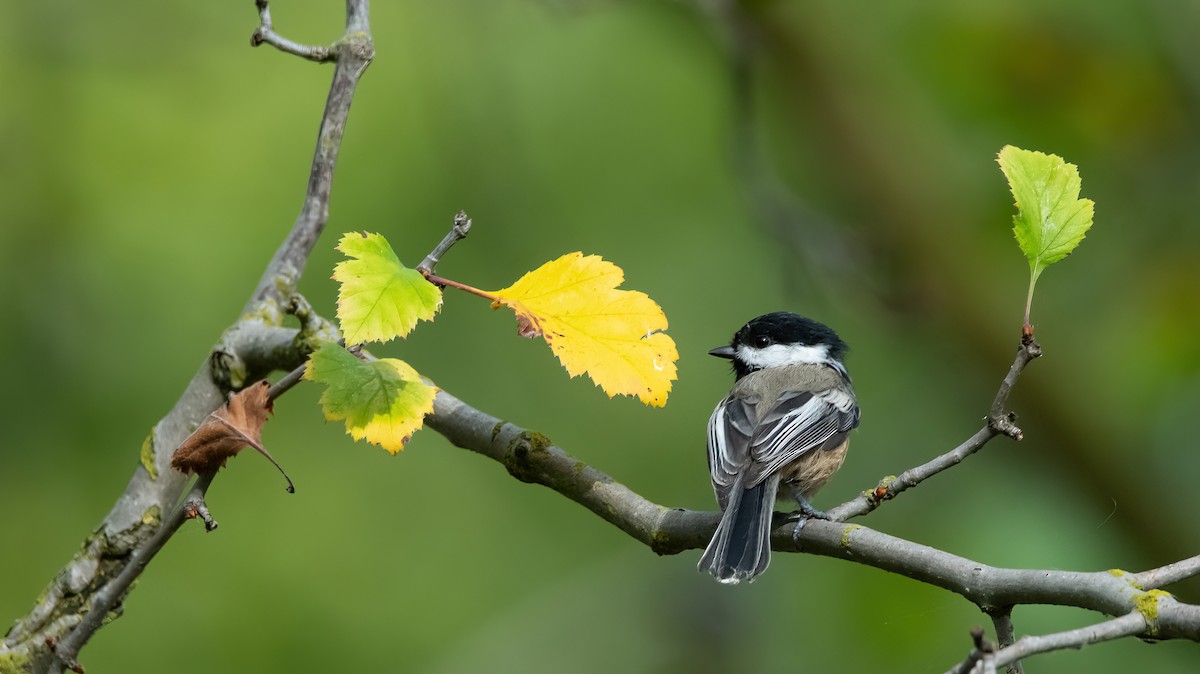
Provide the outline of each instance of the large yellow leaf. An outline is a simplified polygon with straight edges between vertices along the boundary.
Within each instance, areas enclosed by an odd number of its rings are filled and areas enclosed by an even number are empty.
[[[511,307],[517,314],[520,335],[530,337],[543,336],[571,376],[587,373],[610,397],[620,394],[636,396],[645,404],[663,407],[676,375],[677,352],[674,340],[663,332],[669,324],[660,306],[643,293],[616,289],[624,280],[622,269],[598,256],[576,252],[565,255],[526,274],[510,287],[493,293],[498,303]]]

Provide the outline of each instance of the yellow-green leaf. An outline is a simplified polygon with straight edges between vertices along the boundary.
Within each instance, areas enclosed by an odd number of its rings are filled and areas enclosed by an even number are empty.
[[[1094,204],[1090,199],[1079,199],[1081,180],[1076,166],[1066,162],[1059,156],[1024,150],[1010,145],[1003,148],[999,153],[998,162],[1009,183],[1018,211],[1014,219],[1014,234],[1029,263],[1034,283],[1044,268],[1068,256],[1082,240],[1092,224]]]
[[[340,283],[337,311],[343,337],[348,345],[374,341],[382,342],[407,335],[419,320],[432,320],[442,302],[441,290],[426,280],[420,273],[401,264],[386,239],[377,233],[352,233],[344,234],[336,248],[351,258],[336,265],[332,277]]]
[[[598,256],[585,256],[577,252],[565,255],[526,274],[510,287],[494,292],[498,304],[509,306],[518,316],[519,333],[528,337],[543,336],[571,377],[586,373],[609,395],[635,395],[645,404],[663,407],[675,378],[678,355],[674,341],[664,331],[668,325],[666,317],[657,303],[641,292],[616,289],[624,280],[622,269]]]
[[[1030,266],[1030,279],[1025,310],[1024,337],[1032,336],[1031,313],[1032,299],[1038,278],[1046,267],[1068,256],[1079,244],[1092,224],[1094,204],[1091,200],[1079,198],[1081,180],[1076,166],[1065,162],[1061,157],[1021,149],[1010,145],[999,151],[998,162],[1009,183],[1018,211],[1014,219],[1014,235]]]
[[[411,435],[422,427],[424,416],[433,411],[433,401],[438,389],[425,383],[417,371],[402,360],[386,358],[368,362],[361,360],[337,344],[326,343],[309,357],[305,375],[306,379],[326,384],[327,388],[319,400],[327,420],[345,420],[347,432],[356,440],[364,439],[395,454],[401,451]]]

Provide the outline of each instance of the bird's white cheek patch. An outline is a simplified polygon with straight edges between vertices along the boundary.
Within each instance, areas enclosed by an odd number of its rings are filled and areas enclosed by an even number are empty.
[[[756,369],[799,364],[818,364],[828,362],[828,345],[792,345],[774,344],[764,348],[754,348],[740,345],[737,349],[737,358],[752,368]]]

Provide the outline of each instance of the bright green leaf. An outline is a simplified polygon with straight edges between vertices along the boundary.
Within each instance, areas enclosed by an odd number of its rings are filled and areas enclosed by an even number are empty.
[[[332,276],[340,285],[337,313],[346,343],[350,345],[373,341],[382,342],[407,335],[419,320],[431,320],[443,302],[440,289],[428,281],[418,272],[402,265],[385,238],[377,233],[352,233],[344,234],[336,248],[351,258],[336,265]]]
[[[1090,199],[1079,199],[1081,180],[1076,166],[1065,162],[1061,157],[1020,149],[1010,145],[1000,151],[998,161],[1008,181],[1019,212],[1014,218],[1014,234],[1029,263],[1033,283],[1045,268],[1069,255],[1081,241],[1092,224],[1094,204]]]
[[[395,454],[401,450],[413,432],[421,428],[424,416],[433,411],[433,400],[438,389],[425,383],[417,371],[401,360],[387,358],[365,362],[337,344],[327,343],[310,356],[304,378],[326,384],[327,388],[319,400],[327,420],[345,420],[347,431],[355,440],[365,439]]]

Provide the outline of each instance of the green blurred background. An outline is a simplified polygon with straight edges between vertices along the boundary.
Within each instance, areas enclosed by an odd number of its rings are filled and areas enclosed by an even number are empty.
[[[1200,400],[1200,231],[1193,225],[1200,194],[1200,57],[1193,46],[1200,13],[1190,2],[748,2],[733,12],[721,2],[488,0],[374,3],[376,58],[355,98],[334,189],[330,222],[301,287],[315,305],[332,315],[336,233],[354,229],[381,230],[413,265],[440,239],[458,208],[474,217],[475,231],[438,270],[477,287],[500,288],[541,262],[576,249],[605,256],[664,307],[681,354],[678,381],[665,410],[607,398],[586,379],[568,380],[545,346],[516,338],[512,318],[469,296],[449,294],[439,319],[390,349],[468,403],[537,431],[660,504],[711,509],[702,426],[730,380],[725,364],[704,355],[753,315],[786,308],[830,322],[846,338],[864,416],[846,467],[816,500],[824,508],[955,445],[977,428],[1017,344],[1028,268],[1010,236],[1011,198],[993,157],[1004,143],[1056,153],[1079,165],[1097,224],[1076,255],[1042,275],[1033,315],[1047,357],[1030,366],[1013,399],[1028,439],[1002,441],[863,520],[866,525],[995,565],[1064,569],[1150,568],[1200,551],[1194,492],[1200,457],[1194,449]],[[80,658],[90,672],[494,671],[499,672],[944,671],[968,651],[968,628],[988,620],[959,597],[865,567],[804,555],[781,555],[752,587],[722,588],[695,571],[696,551],[664,559],[555,493],[514,481],[498,466],[424,431],[395,459],[321,421],[316,391],[304,386],[281,400],[264,440],[299,486],[290,496],[272,467],[252,453],[233,461],[209,493],[219,532],[188,525],[153,563],[126,603],[126,615],[100,632]],[[252,1],[0,4],[0,315],[4,316],[0,488],[5,537],[0,556],[0,619],[21,616],[123,490],[146,432],[167,410],[241,306],[299,207],[330,69],[247,44],[257,20]],[[1123,641],[1032,660],[1030,672],[1196,672],[1196,644]],[[278,31],[300,42],[328,42],[341,32],[342,3],[281,0],[272,7]],[[1100,619],[1074,609],[1019,607],[1017,634],[1069,629]],[[1178,591],[1200,601],[1197,584]]]

